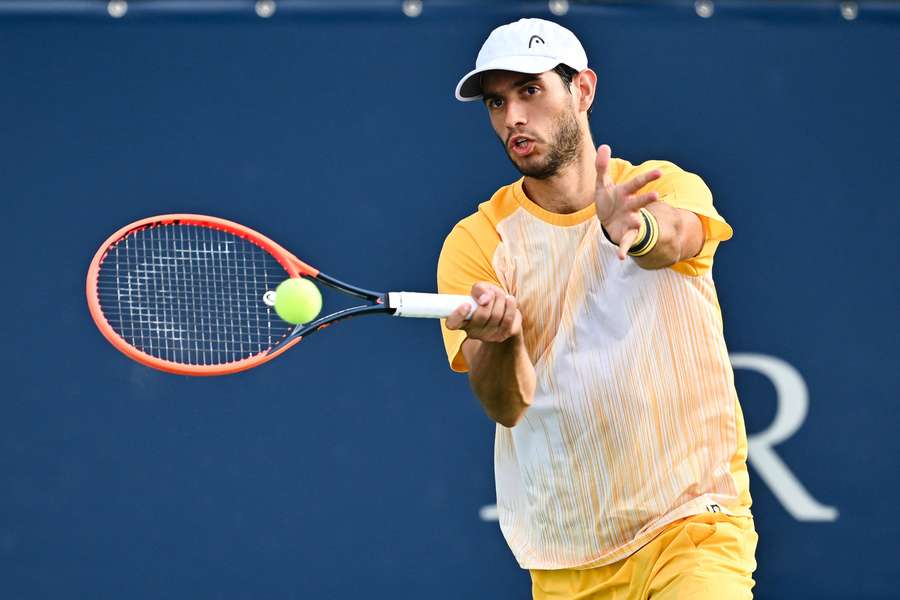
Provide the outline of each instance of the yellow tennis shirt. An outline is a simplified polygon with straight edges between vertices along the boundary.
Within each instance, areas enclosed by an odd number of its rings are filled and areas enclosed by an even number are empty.
[[[649,161],[637,166],[614,157],[609,170],[617,184],[655,168],[663,173],[641,191],[658,191],[661,201],[698,214],[707,238],[699,255],[664,270],[643,270],[632,259],[618,260],[615,246],[604,237],[593,204],[572,214],[547,212],[525,196],[522,179],[499,190],[473,214],[458,223],[446,239],[438,263],[438,288],[441,293],[468,294],[476,281],[489,281],[515,296],[523,316],[525,344],[536,371],[537,383],[534,402],[514,428],[496,425],[495,470],[498,515],[502,531],[520,566],[533,569],[585,568],[609,564],[630,555],[675,520],[707,511],[750,517],[746,435],[723,333],[722,320],[711,272],[716,246],[733,235],[730,227],[713,207],[711,192],[701,179],[669,162]],[[451,369],[464,373],[468,368],[460,349],[466,333],[448,330],[441,325]]]

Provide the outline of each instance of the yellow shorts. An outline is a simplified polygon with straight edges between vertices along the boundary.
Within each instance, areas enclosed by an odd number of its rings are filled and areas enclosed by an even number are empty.
[[[704,513],[676,521],[645,546],[627,558],[612,564],[585,570],[531,570],[533,596],[535,600],[682,600],[743,600],[752,598],[752,574],[756,567],[755,552],[758,537],[751,518],[729,516],[719,513]]]

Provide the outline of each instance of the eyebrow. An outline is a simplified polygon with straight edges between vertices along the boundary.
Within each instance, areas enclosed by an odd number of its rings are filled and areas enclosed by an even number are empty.
[[[525,77],[514,82],[511,87],[514,89],[519,88],[529,83],[536,82],[540,82],[539,77],[534,75],[529,75]],[[499,98],[499,95],[495,93],[485,93],[483,90],[483,101],[486,103],[495,98]]]
[[[516,88],[523,86],[528,83],[535,82],[539,82],[540,80],[538,76],[530,75],[526,77],[517,81],[513,85],[513,87]]]

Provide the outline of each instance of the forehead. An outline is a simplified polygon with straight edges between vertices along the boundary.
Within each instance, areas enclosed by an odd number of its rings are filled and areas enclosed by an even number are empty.
[[[554,73],[549,71],[538,74],[531,74],[500,70],[486,71],[482,76],[481,81],[482,92],[486,96],[501,93],[508,90],[513,89],[534,81],[545,83],[546,78]]]

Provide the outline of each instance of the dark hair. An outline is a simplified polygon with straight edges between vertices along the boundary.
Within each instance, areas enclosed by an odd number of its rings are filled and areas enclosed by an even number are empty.
[[[559,76],[566,88],[571,94],[571,86],[573,78],[578,72],[577,70],[565,64],[561,63],[551,70]],[[586,115],[591,116],[592,107],[588,107]]]

